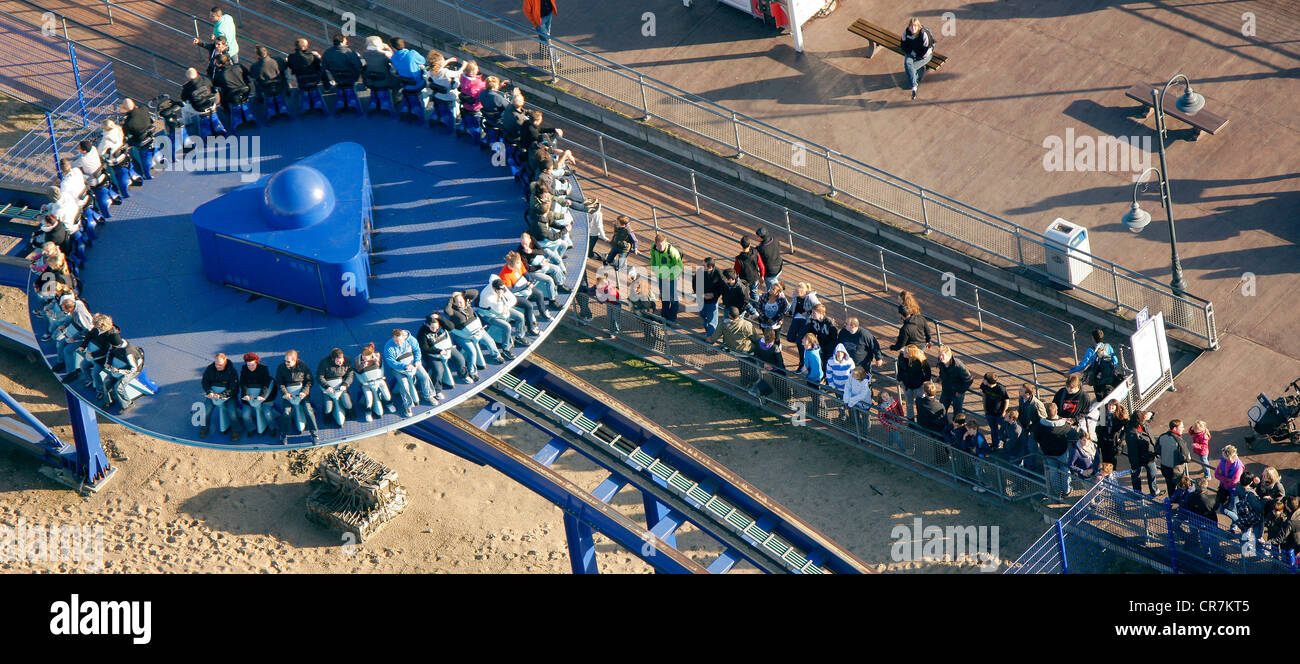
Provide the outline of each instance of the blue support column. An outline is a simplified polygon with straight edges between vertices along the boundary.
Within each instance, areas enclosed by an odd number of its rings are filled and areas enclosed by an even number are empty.
[[[597,574],[596,554],[592,529],[573,516],[565,512],[563,519],[568,547],[572,568],[574,574]]]
[[[1172,516],[1171,499],[1166,497],[1162,506],[1165,519],[1168,542],[1170,566],[1174,573],[1178,573],[1177,547]]]
[[[102,447],[95,411],[70,391],[65,390],[73,434],[76,453],[74,471],[79,479],[92,487],[107,479],[115,470],[110,464]]]
[[[1064,539],[1063,529],[1059,518],[1055,523],[1054,527],[1057,535],[1057,541],[1063,574],[1069,574],[1069,570],[1068,561]]]
[[[88,116],[83,87],[79,73],[78,61],[76,55],[74,42],[69,41],[69,54],[79,101],[82,120],[84,129],[89,126],[88,120]]]

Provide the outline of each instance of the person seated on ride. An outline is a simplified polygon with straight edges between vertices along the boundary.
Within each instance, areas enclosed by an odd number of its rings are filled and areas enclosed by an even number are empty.
[[[347,411],[354,407],[348,391],[354,379],[354,369],[341,349],[335,347],[317,366],[316,378],[322,394],[324,415],[328,418],[332,416],[339,427],[343,427]]]
[[[382,359],[373,342],[366,345],[354,361],[355,374],[362,391],[362,400],[357,404],[362,412],[361,420],[368,423],[377,417],[383,417],[385,409],[390,413],[395,412],[391,394],[384,371]]]
[[[213,362],[206,367],[201,378],[201,385],[204,396],[204,410],[199,433],[200,437],[206,438],[209,434],[213,413],[217,413],[218,432],[224,433],[230,430],[231,442],[237,442],[241,436],[240,425],[241,419],[236,413],[236,407],[239,400],[239,375],[224,353],[217,353]]]

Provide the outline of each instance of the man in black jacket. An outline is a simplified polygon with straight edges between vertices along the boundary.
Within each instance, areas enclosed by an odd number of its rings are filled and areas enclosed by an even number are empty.
[[[218,88],[225,108],[228,114],[235,108],[239,107],[248,101],[251,95],[251,89],[249,83],[249,71],[244,65],[231,62],[227,56],[223,55],[218,60],[218,67],[214,81]]]
[[[704,258],[704,267],[702,271],[702,301],[700,315],[705,327],[705,337],[711,339],[714,335],[718,325],[718,310],[719,300],[726,286],[722,273],[714,266],[714,260],[712,256]]]
[[[734,307],[742,312],[742,315],[752,315],[756,312],[748,297],[748,287],[738,276],[734,269],[726,269],[722,275],[724,286],[720,299],[724,312]]]
[[[941,402],[935,397],[939,394],[940,388],[938,384],[931,382],[926,382],[923,387],[923,393],[916,401],[916,422],[921,428],[939,435],[942,439],[949,430],[951,423]]]
[[[775,237],[769,237],[765,228],[759,227],[755,232],[759,239],[757,250],[764,266],[766,290],[770,290],[772,286],[780,280],[783,264],[783,259],[779,242]]]
[[[901,314],[902,322],[896,342],[889,348],[894,351],[900,351],[908,345],[914,344],[928,350],[931,346],[931,337],[928,325],[924,317],[920,314],[909,315],[905,312]]]
[[[355,372],[353,366],[340,348],[335,348],[317,364],[316,380],[323,396],[324,415],[328,417],[333,416],[339,427],[343,427],[347,412],[353,409],[353,404],[349,394],[349,389],[354,379]]]
[[[268,113],[275,116],[279,111],[279,106],[276,100],[287,94],[288,87],[286,76],[288,63],[271,56],[267,48],[263,46],[257,46],[255,50],[257,59],[249,70],[250,77],[257,99],[267,106]],[[287,115],[287,106],[283,112]]]
[[[1068,461],[1072,428],[1066,420],[1061,418],[1056,403],[1047,404],[1047,419],[1040,421],[1036,429],[1035,438],[1043,455],[1046,469],[1052,488],[1058,495],[1063,496],[1069,492],[1069,472]]]
[[[951,407],[953,416],[964,412],[964,398],[973,383],[973,377],[961,361],[956,357],[948,346],[942,344],[939,348],[939,373],[942,392],[940,399],[945,408]]]
[[[342,34],[336,34],[333,38],[333,46],[326,51],[322,59],[324,68],[333,79],[335,84],[341,89],[352,89],[362,74],[363,64],[361,57],[349,47],[347,37]]]
[[[317,423],[310,399],[310,393],[314,379],[311,370],[299,359],[297,350],[290,350],[285,354],[284,361],[277,369],[275,379],[281,401],[282,416],[279,426],[281,444],[287,444],[287,438],[290,432],[298,433],[302,430],[296,420],[300,416],[305,422],[306,427],[310,430],[313,442],[318,442]]]
[[[1142,475],[1145,470],[1147,477],[1147,483],[1150,495],[1155,496],[1163,495],[1162,491],[1158,489],[1156,481],[1157,466],[1156,462],[1157,458],[1155,443],[1152,437],[1146,430],[1147,423],[1155,416],[1151,411],[1132,414],[1126,434],[1127,455],[1130,463],[1130,476],[1135,491],[1141,493]]]
[[[1182,419],[1175,419],[1170,421],[1168,431],[1160,435],[1156,442],[1156,450],[1160,459],[1161,472],[1170,491],[1177,485],[1178,478],[1187,473],[1187,463],[1192,457],[1186,443],[1182,437],[1183,429]]]
[[[154,136],[155,130],[152,116],[146,108],[135,103],[133,99],[128,98],[122,102],[120,109],[125,116],[121,124],[125,138],[125,142],[131,149],[131,157],[138,171],[144,180],[151,180],[151,170],[154,153]]]
[[[300,89],[307,89],[315,87],[321,83],[324,71],[321,57],[318,52],[309,50],[309,40],[299,38],[295,43],[295,50],[287,58],[286,63],[289,71],[293,73]]]
[[[204,418],[200,427],[199,435],[206,438],[210,431],[210,425],[214,411],[220,411],[219,424],[222,419],[227,420],[227,425],[219,430],[223,433],[229,429],[232,443],[238,441],[241,435],[241,419],[237,413],[237,405],[240,401],[239,374],[224,353],[218,353],[213,361],[204,371],[201,382],[205,400]]]
[[[1076,374],[1068,377],[1066,386],[1058,390],[1053,400],[1061,416],[1076,423],[1084,422],[1095,404],[1092,397],[1081,389],[1081,382],[1080,377]]]
[[[846,351],[854,361],[855,366],[872,365],[879,367],[884,365],[883,356],[879,342],[869,331],[861,327],[859,320],[855,317],[851,317],[846,320],[845,325],[838,333],[837,343],[844,345]]]

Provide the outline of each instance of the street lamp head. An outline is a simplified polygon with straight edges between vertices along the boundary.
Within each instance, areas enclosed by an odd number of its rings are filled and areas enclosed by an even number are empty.
[[[1139,232],[1151,222],[1151,215],[1145,211],[1141,209],[1138,203],[1134,201],[1129,211],[1122,218],[1122,223],[1131,231],[1135,233]]]
[[[1205,100],[1203,95],[1195,92],[1189,84],[1183,94],[1177,99],[1176,104],[1177,109],[1187,115],[1193,115],[1200,111],[1205,105]]]

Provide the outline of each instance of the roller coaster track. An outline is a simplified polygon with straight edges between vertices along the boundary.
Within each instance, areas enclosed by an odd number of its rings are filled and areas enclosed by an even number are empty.
[[[599,531],[661,572],[724,573],[742,560],[765,573],[863,573],[870,571],[854,555],[805,523],[787,509],[709,457],[555,364],[535,355],[491,386],[492,400],[471,422],[449,414],[407,428],[402,431],[478,463],[492,466],[563,509],[574,572],[596,572],[591,532]],[[532,456],[483,431],[508,410],[549,436],[551,441]],[[554,470],[556,460],[573,451],[610,473],[594,491],[586,492]],[[705,568],[677,548],[675,532],[687,522],[719,543],[724,551]],[[628,487],[640,493],[645,505],[646,524],[632,522],[609,504],[616,495]]]

